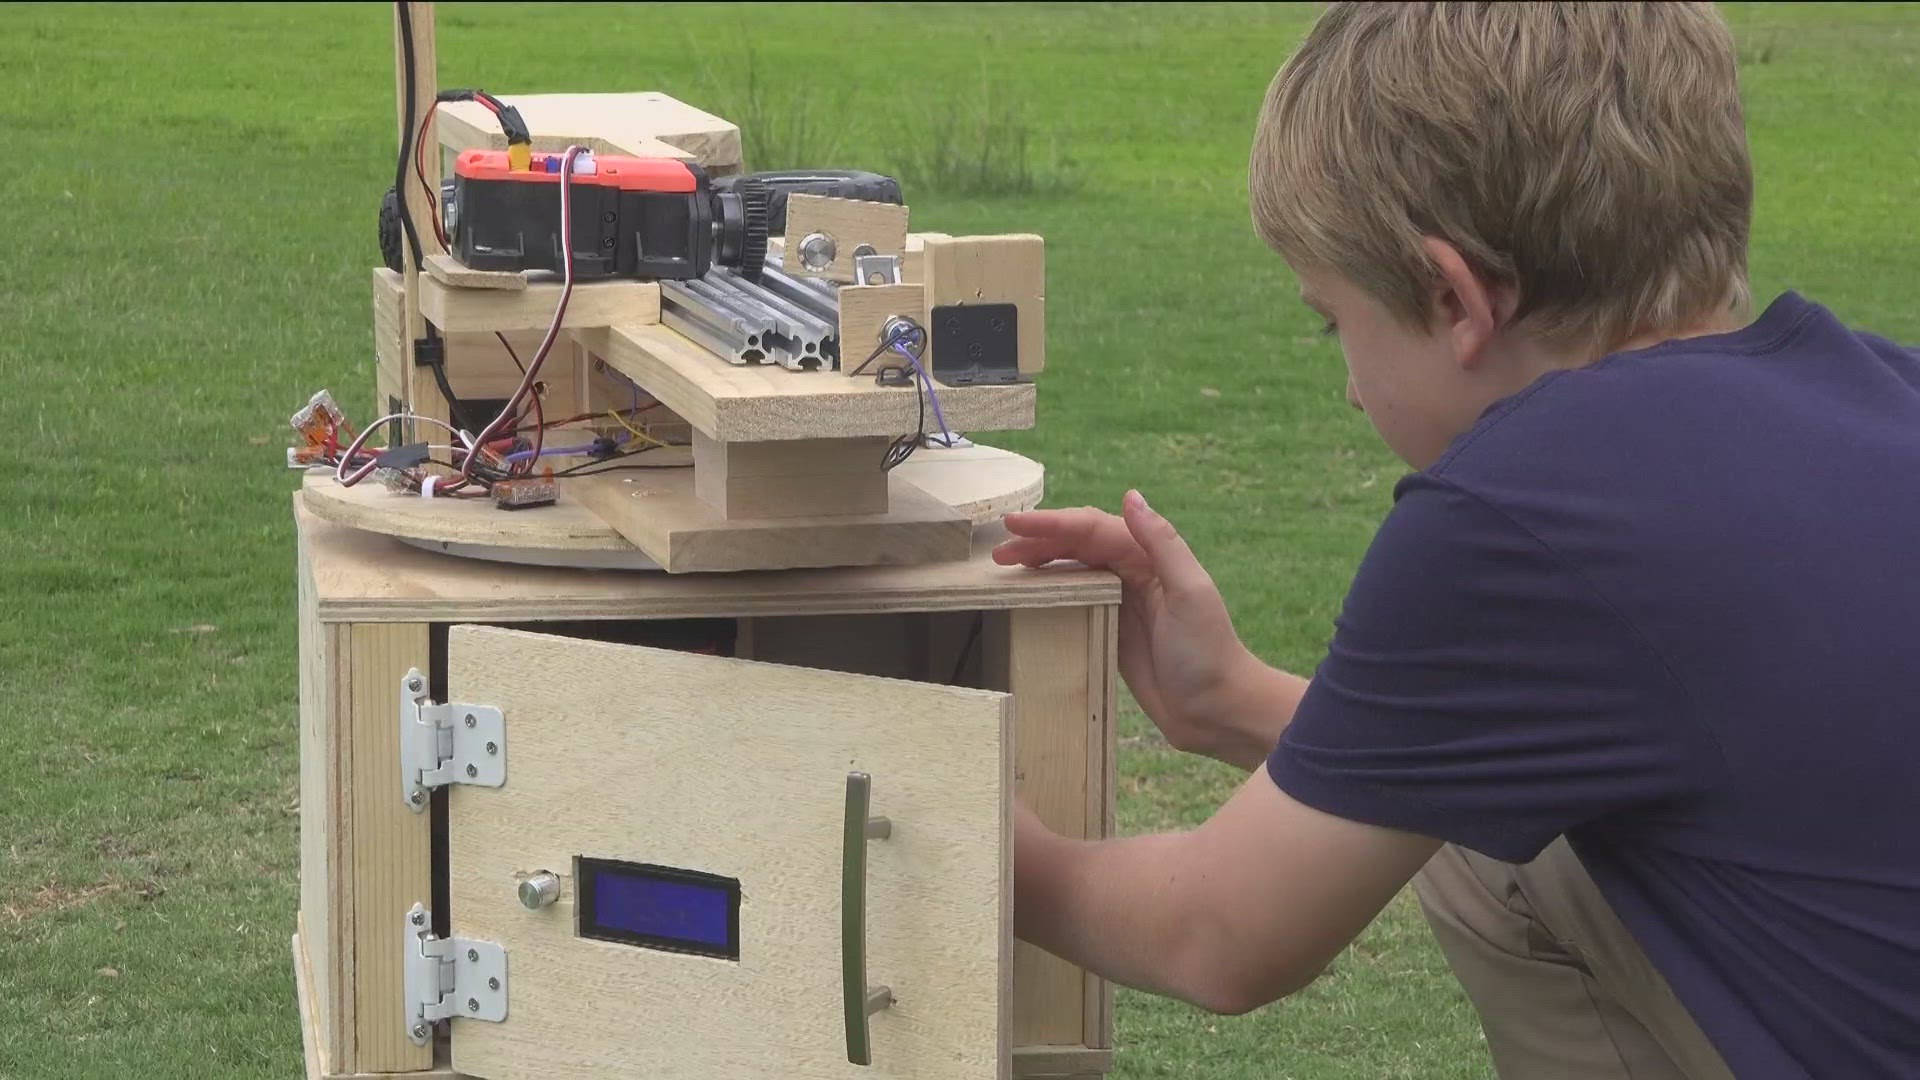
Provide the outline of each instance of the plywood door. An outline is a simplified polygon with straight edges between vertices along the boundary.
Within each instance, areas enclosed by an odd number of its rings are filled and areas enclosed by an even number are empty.
[[[449,692],[453,700],[501,707],[508,739],[505,787],[456,787],[451,796],[451,909],[454,934],[501,943],[509,956],[508,1017],[500,1024],[458,1019],[452,1032],[455,1070],[489,1080],[574,1077],[984,1078],[1007,1075],[1009,933],[1006,741],[1012,700],[1004,694],[463,625],[449,633]],[[739,880],[739,958],[733,961],[589,939],[576,934],[576,855],[680,868]],[[872,776],[872,813],[892,820],[892,837],[868,843],[868,981],[889,986],[898,1002],[872,1017],[873,1065],[849,1064],[843,1014],[841,906],[847,774],[858,769]],[[558,903],[530,912],[516,898],[519,881],[544,869],[567,878]]]

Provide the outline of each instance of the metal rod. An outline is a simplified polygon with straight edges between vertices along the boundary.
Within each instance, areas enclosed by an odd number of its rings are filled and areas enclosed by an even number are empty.
[[[741,364],[766,362],[765,350],[748,345],[744,337],[731,338],[719,332],[706,323],[675,307],[662,305],[661,320],[663,324],[685,336],[690,340],[732,363]]]
[[[837,321],[838,315],[837,293],[825,294],[812,288],[774,268],[766,268],[762,273],[760,285],[765,290],[785,297],[815,313],[818,317],[831,321]]]

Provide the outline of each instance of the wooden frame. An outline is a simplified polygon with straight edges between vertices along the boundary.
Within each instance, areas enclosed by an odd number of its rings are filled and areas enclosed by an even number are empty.
[[[898,646],[889,673],[946,681],[973,619],[979,619],[980,659],[966,667],[962,680],[1013,694],[1015,793],[1066,835],[1103,836],[1111,832],[1118,582],[1105,572],[1074,569],[1041,573],[995,566],[984,556],[999,530],[981,526],[970,560],[929,565],[683,576],[508,566],[449,557],[320,520],[296,505],[300,585],[301,906],[295,959],[311,1076],[333,1079],[384,1075],[440,1077],[431,1048],[413,1046],[401,1028],[401,916],[415,901],[433,903],[433,837],[430,819],[403,806],[397,784],[398,680],[410,666],[431,669],[433,626],[469,622],[728,618],[740,620],[740,655],[827,667],[838,635],[840,658],[881,655],[845,635],[867,633]],[[1111,1066],[1111,998],[1105,983],[1030,946],[1016,943],[1011,971],[1013,1074],[1097,1076]]]

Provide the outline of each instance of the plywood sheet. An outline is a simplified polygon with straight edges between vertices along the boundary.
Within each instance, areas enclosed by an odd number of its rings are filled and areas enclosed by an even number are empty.
[[[508,740],[508,781],[502,788],[456,788],[451,796],[454,931],[506,946],[510,973],[510,1013],[504,1023],[454,1022],[454,1067],[493,1080],[626,1075],[672,1078],[981,1078],[1007,1075],[1008,1060],[1001,964],[1007,940],[1006,697],[987,692],[474,627],[455,627],[449,638],[449,693],[503,708]],[[544,868],[568,877],[576,854],[692,869],[740,880],[740,959],[688,956],[579,938],[574,932],[575,881],[550,908],[528,912],[514,898],[519,880]],[[899,1000],[873,1018],[874,1064],[865,1068],[846,1061],[842,1006],[840,907],[846,774],[854,769],[873,776],[873,812],[894,822],[891,839],[869,841],[868,982],[888,985]]]

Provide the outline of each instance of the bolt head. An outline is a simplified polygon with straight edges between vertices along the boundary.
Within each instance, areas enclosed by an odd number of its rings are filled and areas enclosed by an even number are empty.
[[[427,1024],[415,1024],[411,1029],[411,1035],[416,1040],[425,1041],[431,1032]]]
[[[416,789],[409,794],[408,799],[409,803],[416,806],[422,805],[426,800],[427,797],[424,791]]]
[[[478,958],[477,950],[469,949],[467,952],[467,959],[471,962],[477,962]]]
[[[464,716],[463,722],[465,726],[470,729],[476,727],[477,719],[473,714],[469,713]]]
[[[799,252],[802,265],[811,270],[823,270],[833,262],[837,254],[837,244],[833,237],[827,234],[815,232],[809,234],[801,240]]]
[[[497,755],[498,751],[497,743],[492,742],[488,742],[485,747],[486,751],[489,755]]]
[[[477,1012],[479,1008],[479,1004],[476,998],[469,998],[467,1002],[467,1009],[472,1012]]]
[[[414,676],[407,679],[407,686],[410,691],[417,692],[422,689],[423,682],[420,677]]]
[[[498,977],[489,977],[488,982],[489,990],[498,991],[500,987],[500,983]]]
[[[425,913],[416,911],[410,914],[410,923],[415,926],[424,925],[426,918]]]
[[[477,776],[477,767],[471,764],[465,767],[465,773],[469,778],[473,778]]]

